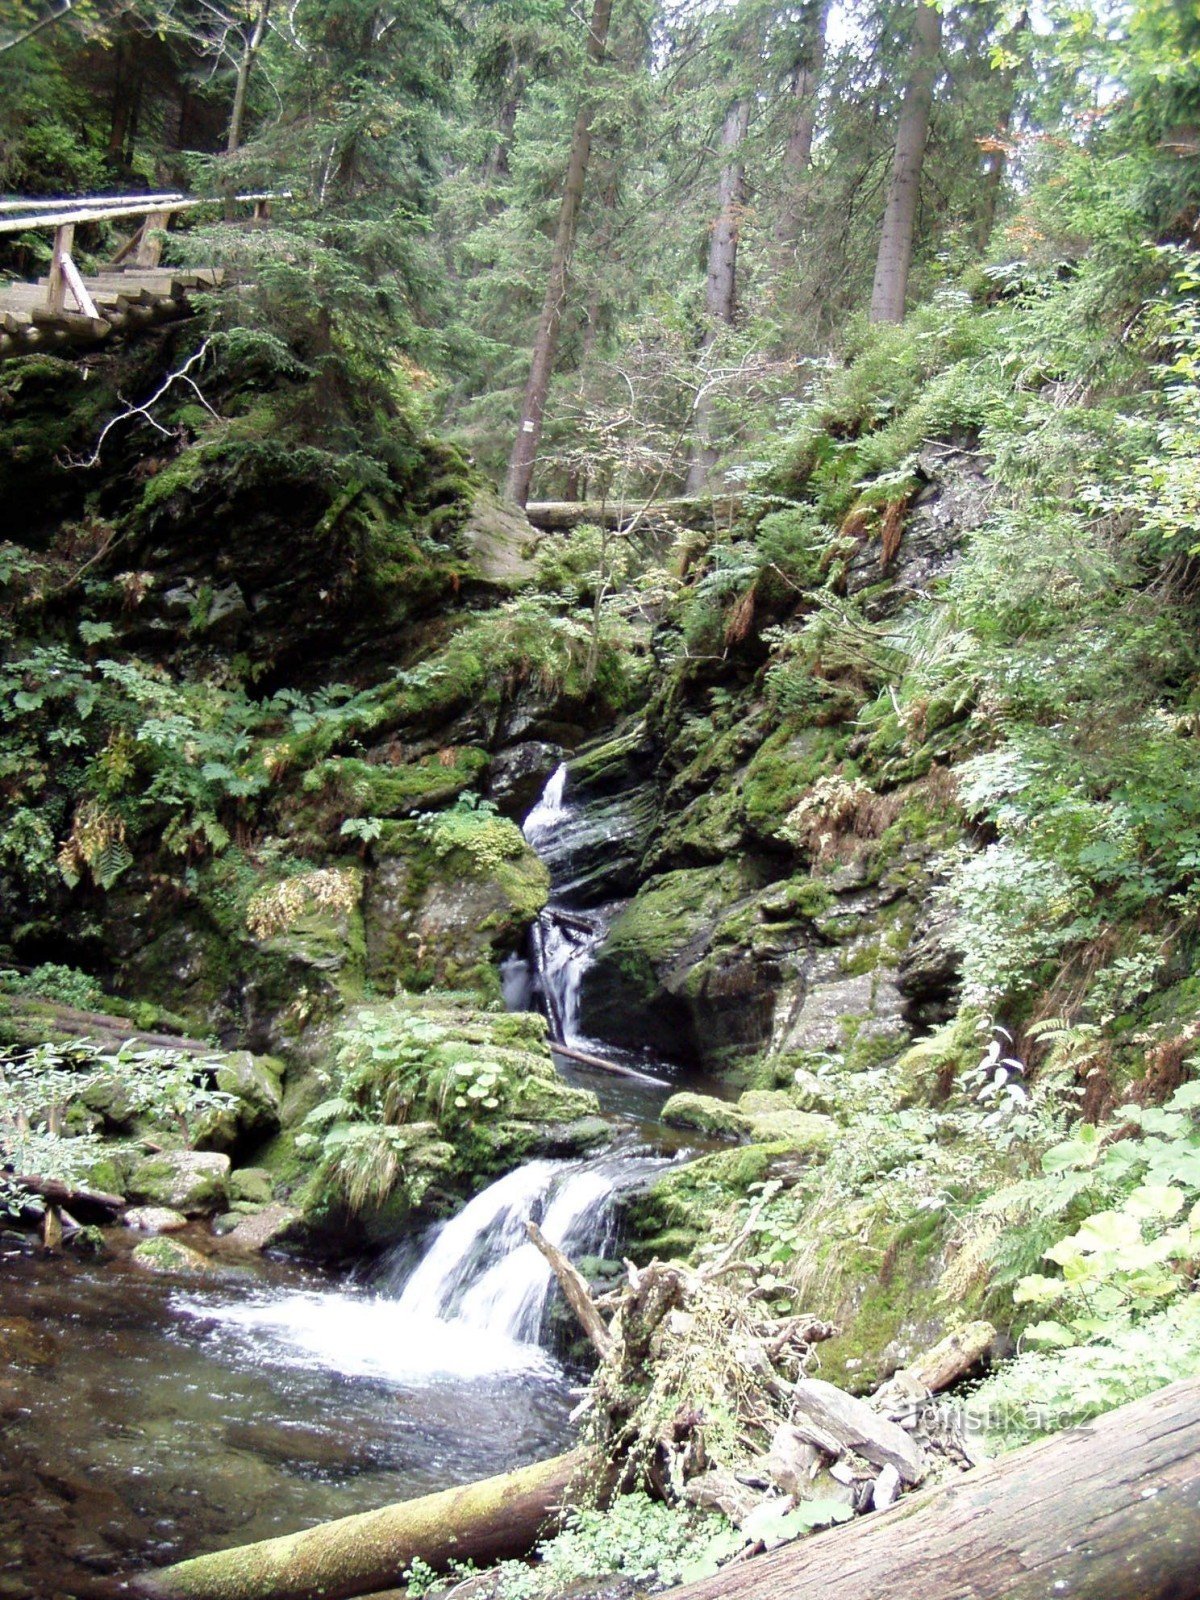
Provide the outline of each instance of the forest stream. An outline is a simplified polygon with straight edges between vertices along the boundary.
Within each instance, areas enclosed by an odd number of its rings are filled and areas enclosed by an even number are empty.
[[[0,1579],[0,1595],[41,1600],[120,1593],[119,1574],[211,1549],[257,1540],[543,1459],[568,1444],[582,1369],[562,1357],[563,1335],[552,1327],[553,1280],[549,1267],[525,1235],[527,1218],[575,1259],[615,1256],[620,1194],[663,1167],[682,1140],[656,1122],[661,1105],[678,1084],[678,1068],[624,1055],[620,1074],[558,1059],[564,1074],[594,1090],[618,1132],[614,1148],[587,1159],[531,1161],[494,1182],[447,1222],[397,1244],[349,1275],[272,1260],[225,1262],[216,1254],[211,1280],[152,1278],[128,1261],[134,1235],[113,1229],[108,1242],[115,1258],[98,1264],[9,1252],[0,1275],[0,1332],[10,1364],[0,1394],[4,1423],[0,1541],[8,1554]],[[618,1054],[577,1031],[580,979],[604,915],[572,911],[572,874],[582,846],[595,848],[595,825],[565,804],[563,766],[525,823],[526,836],[551,864],[554,893],[522,956],[506,963],[505,992],[512,1008],[545,1007],[555,1041]],[[208,1231],[196,1223],[193,1242],[212,1248]]]

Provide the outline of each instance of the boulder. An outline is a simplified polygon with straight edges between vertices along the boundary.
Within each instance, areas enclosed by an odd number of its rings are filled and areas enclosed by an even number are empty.
[[[255,1134],[269,1134],[278,1128],[283,1096],[282,1085],[284,1064],[271,1056],[257,1056],[248,1051],[237,1051],[225,1055],[215,1076],[218,1089],[234,1095],[238,1102],[236,1113],[239,1132]]]
[[[165,1207],[145,1206],[128,1208],[121,1219],[125,1227],[138,1231],[154,1234],[161,1234],[175,1232],[188,1227],[187,1218],[179,1211]]]
[[[751,1138],[758,1143],[786,1143],[799,1152],[815,1153],[827,1148],[837,1136],[838,1124],[827,1115],[800,1109],[789,1091],[746,1091],[739,1099],[737,1108],[747,1127]]]
[[[734,1105],[715,1097],[684,1091],[672,1095],[663,1106],[661,1119],[667,1126],[692,1129],[705,1134],[745,1138],[749,1130],[747,1118]]]
[[[301,1223],[301,1213],[297,1208],[283,1204],[272,1204],[257,1212],[238,1221],[222,1242],[222,1249],[249,1254],[262,1252],[284,1241]]]
[[[549,778],[563,760],[562,746],[538,740],[528,740],[510,746],[494,756],[490,767],[488,794],[504,814],[521,821],[536,803]]]
[[[231,1200],[235,1204],[240,1202],[258,1206],[267,1206],[273,1198],[273,1185],[270,1173],[262,1167],[245,1167],[231,1172],[227,1189]]]
[[[138,1268],[155,1273],[190,1274],[208,1274],[213,1270],[212,1263],[202,1254],[177,1240],[161,1236],[142,1241],[132,1251],[130,1259]]]
[[[215,1152],[183,1151],[166,1151],[145,1158],[132,1169],[127,1186],[127,1197],[153,1207],[164,1207],[192,1216],[211,1214],[227,1209],[227,1186],[231,1163],[227,1155]]]

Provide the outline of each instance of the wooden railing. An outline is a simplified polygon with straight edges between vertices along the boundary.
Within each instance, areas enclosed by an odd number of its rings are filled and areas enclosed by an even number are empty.
[[[143,269],[157,267],[162,256],[163,237],[174,214],[201,207],[227,204],[226,199],[189,198],[178,191],[149,195],[0,201],[0,236],[53,228],[55,235],[47,289],[46,308],[54,312],[64,311],[69,291],[81,314],[94,319],[100,315],[71,256],[76,226],[95,222],[142,218],[141,226],[115,256],[112,265]],[[239,203],[253,203],[255,222],[268,221],[272,201],[291,199],[291,191],[239,194],[232,198]]]

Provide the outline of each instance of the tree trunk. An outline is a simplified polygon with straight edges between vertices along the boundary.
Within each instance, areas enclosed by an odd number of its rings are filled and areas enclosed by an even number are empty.
[[[719,179],[717,214],[710,238],[706,292],[706,311],[710,322],[701,347],[706,352],[716,340],[719,324],[731,325],[735,319],[737,300],[737,258],[742,216],[745,203],[745,171],[741,150],[749,124],[750,98],[742,97],[730,104],[723,126],[721,144],[725,160]],[[693,447],[684,493],[690,497],[703,493],[718,453],[713,437],[713,397],[711,389],[702,391],[693,413]]]
[[[417,1558],[442,1571],[453,1561],[485,1564],[527,1554],[541,1536],[557,1526],[562,1507],[573,1486],[598,1468],[594,1458],[580,1450],[475,1483],[319,1525],[302,1532],[201,1556],[133,1580],[130,1591],[144,1600],[314,1600],[347,1600],[392,1588]]]
[[[1031,1445],[918,1496],[906,1497],[890,1510],[751,1561],[725,1567],[714,1577],[671,1592],[668,1600],[781,1600],[800,1595],[836,1595],[837,1600],[879,1600],[883,1596],[944,1600],[1051,1600],[1058,1595],[1083,1600],[1196,1600],[1200,1593],[1200,1380],[1190,1378],[1081,1426]]]
[[[805,209],[805,181],[810,167],[816,124],[820,80],[824,62],[827,0],[816,0],[803,19],[802,54],[795,68],[792,83],[794,109],[792,127],[783,157],[783,189],[776,231],[777,242],[784,247],[795,243]]]
[[[511,454],[506,485],[506,495],[523,507],[527,502],[542,432],[546,402],[555,361],[577,227],[591,149],[592,106],[586,93],[575,120],[566,177],[543,306],[535,337],[532,360],[518,430]],[[593,68],[603,60],[606,49],[613,0],[594,0],[587,47],[587,61]]]
[[[870,321],[899,323],[904,320],[909,271],[911,264],[922,167],[929,128],[941,35],[941,13],[925,0],[918,0],[910,60],[910,75],[901,108],[891,178],[880,239],[870,311]]]
[[[1021,36],[1029,27],[1028,11],[1021,13],[1006,42],[1009,61],[1001,70],[1003,102],[995,133],[984,145],[984,163],[976,238],[977,248],[981,254],[987,250],[993,232],[1007,167],[1008,143],[1016,110],[1017,83],[1016,50]]]
[[[261,47],[268,20],[270,0],[262,0],[249,37],[243,41],[243,48],[239,63],[227,137],[226,154],[233,155],[241,146],[249,81],[254,62]]]

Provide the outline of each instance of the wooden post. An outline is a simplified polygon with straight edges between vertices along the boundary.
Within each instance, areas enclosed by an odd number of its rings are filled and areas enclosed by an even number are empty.
[[[145,219],[139,234],[137,246],[133,256],[134,266],[140,268],[154,268],[160,264],[162,253],[162,241],[154,235],[167,228],[170,216],[170,211],[151,211]]]
[[[269,198],[261,197],[254,201],[253,219],[256,224],[265,225],[271,220],[271,207]]]
[[[70,259],[70,252],[73,242],[74,224],[62,224],[56,230],[48,282],[47,305],[52,312],[60,312],[64,309],[66,282],[63,270],[63,259]]]

